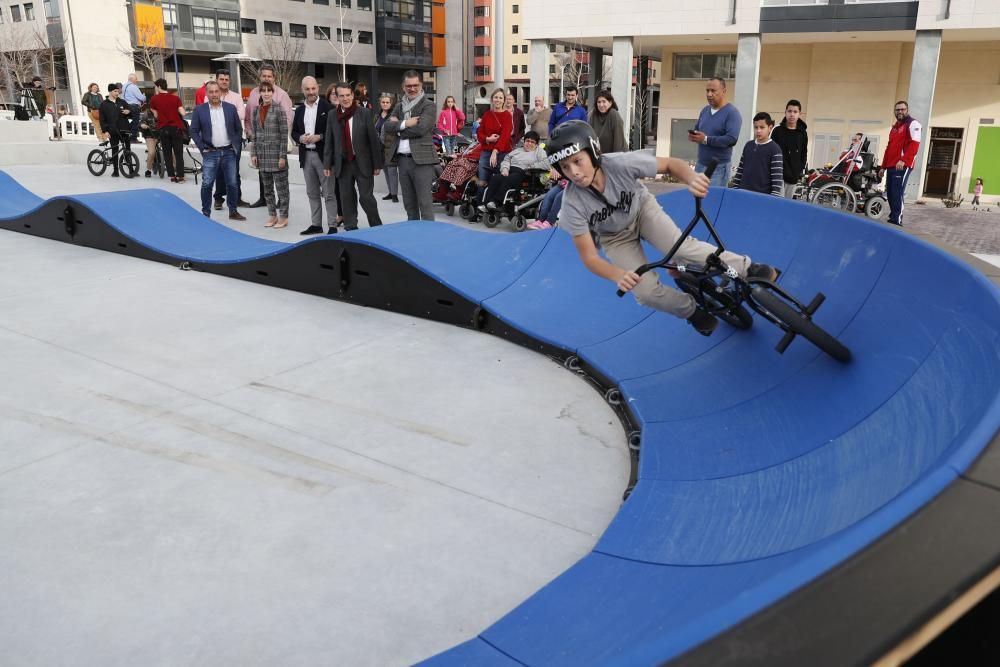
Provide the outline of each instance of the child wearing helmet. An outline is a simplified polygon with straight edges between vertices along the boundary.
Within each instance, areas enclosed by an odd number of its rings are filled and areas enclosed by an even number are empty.
[[[601,154],[599,142],[593,130],[586,122],[566,121],[555,128],[546,146],[550,165],[570,181],[563,197],[559,226],[570,234],[581,260],[588,270],[615,283],[621,291],[631,291],[639,303],[685,319],[702,335],[711,335],[717,325],[716,317],[698,308],[692,295],[663,286],[654,271],[639,277],[633,270],[648,261],[640,243],[644,239],[666,254],[682,233],[638,178],[653,178],[658,173],[670,174],[688,185],[689,191],[696,197],[707,196],[709,179],[695,172],[686,162],[673,158],[659,158],[644,152]],[[751,264],[750,258],[726,251],[721,258],[743,276],[775,280],[777,272],[766,264]],[[716,248],[710,244],[688,237],[675,255],[677,263],[702,263]],[[609,261],[597,254],[599,243]]]

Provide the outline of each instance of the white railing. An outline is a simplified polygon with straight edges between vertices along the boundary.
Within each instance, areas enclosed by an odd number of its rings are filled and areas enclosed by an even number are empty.
[[[65,115],[60,117],[58,122],[62,139],[72,141],[88,141],[93,142],[96,138],[96,132],[93,121],[89,116],[75,115]]]

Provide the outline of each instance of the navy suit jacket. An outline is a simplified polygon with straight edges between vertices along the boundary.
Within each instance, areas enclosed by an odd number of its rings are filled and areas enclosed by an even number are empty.
[[[190,135],[200,151],[204,152],[208,148],[212,148],[212,127],[209,107],[210,103],[206,102],[194,108],[190,128]],[[223,108],[228,134],[231,144],[239,156],[242,146],[243,128],[235,106],[222,100],[221,104]]]
[[[324,138],[317,143],[315,149],[321,160],[324,158],[326,128],[328,115],[333,110],[333,106],[321,96],[318,100],[317,118],[315,124],[314,133]],[[305,167],[305,155],[308,150],[305,145],[299,143],[299,139],[305,132],[304,122],[305,104],[300,104],[294,111],[291,127],[291,139],[299,145],[300,166]],[[333,117],[335,118],[335,111]]]

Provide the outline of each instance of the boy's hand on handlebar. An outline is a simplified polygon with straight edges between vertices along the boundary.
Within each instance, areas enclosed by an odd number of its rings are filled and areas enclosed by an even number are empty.
[[[636,287],[641,280],[641,276],[632,271],[623,271],[617,282],[617,286],[620,291],[627,292]]]
[[[688,190],[694,197],[703,198],[707,195],[710,182],[708,178],[703,173],[695,173],[688,184]]]

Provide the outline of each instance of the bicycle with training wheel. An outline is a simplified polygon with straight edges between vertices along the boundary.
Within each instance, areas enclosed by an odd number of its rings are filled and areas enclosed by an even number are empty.
[[[851,359],[851,351],[838,340],[815,323],[811,318],[826,299],[820,292],[807,304],[803,304],[772,281],[760,278],[743,278],[720,258],[726,247],[712,223],[704,212],[701,198],[695,197],[695,215],[664,258],[656,262],[644,264],[634,271],[640,276],[654,269],[665,269],[674,278],[678,288],[694,297],[698,307],[726,322],[735,328],[745,330],[752,327],[753,319],[744,304],[786,333],[774,348],[782,354],[797,336],[802,336],[835,360],[846,363]],[[682,265],[671,262],[674,256],[699,222],[704,222],[717,248],[701,265]],[[709,178],[718,163],[712,162],[705,173]],[[625,294],[621,289],[617,291],[619,298]]]
[[[131,132],[124,131],[120,133],[121,139],[119,146],[118,169],[125,178],[134,178],[139,172],[140,165],[138,156],[131,148]],[[113,147],[110,145],[110,141],[103,141],[87,155],[87,169],[95,176],[100,176],[104,174],[108,167],[114,165]]]

